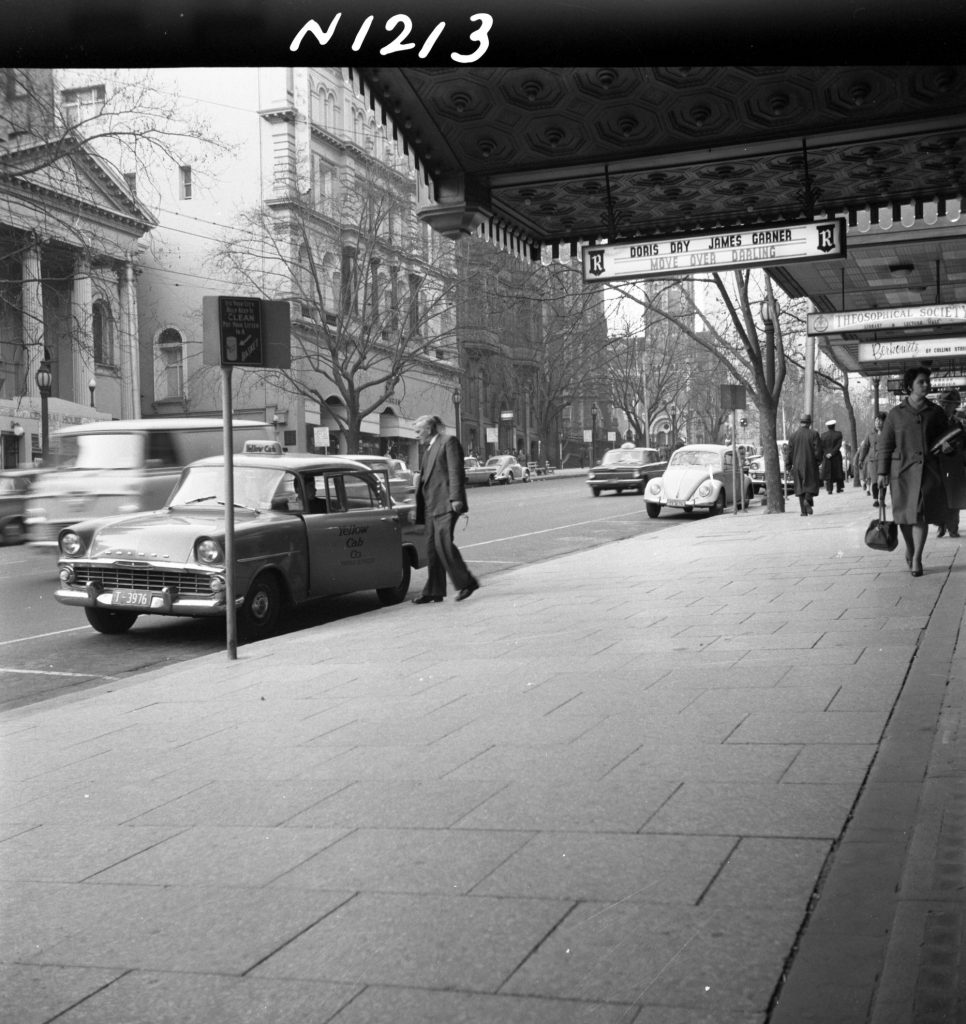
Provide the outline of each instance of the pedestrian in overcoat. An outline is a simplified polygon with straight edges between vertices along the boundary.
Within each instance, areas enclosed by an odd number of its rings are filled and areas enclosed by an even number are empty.
[[[837,493],[843,492],[845,480],[842,451],[843,439],[842,433],[836,429],[836,420],[830,420],[826,422],[826,429],[820,436],[822,456],[821,476],[825,483],[828,494],[833,493],[833,485]]]
[[[794,493],[798,496],[802,517],[813,513],[814,498],[820,491],[820,473],[821,449],[819,433],[811,427],[812,419],[810,414],[805,413],[800,418],[800,426],[788,440],[788,459],[791,471]]]
[[[960,435],[941,447],[938,454],[941,474],[946,492],[946,499],[948,510],[947,522],[939,527],[937,536],[959,537],[960,509],[966,508],[966,466],[963,461],[966,456],[966,447],[964,443],[963,424],[956,414],[961,400],[958,390],[951,388],[940,396],[939,403],[947,417],[949,429],[957,428],[961,431]]]
[[[938,458],[930,449],[948,429],[947,418],[940,407],[927,398],[931,385],[929,368],[913,367],[906,370],[902,381],[907,396],[888,412],[878,445],[877,472],[880,497],[888,486],[891,491],[893,516],[905,541],[905,556],[913,577],[923,575],[922,557],[929,524],[943,525],[947,520],[946,494]]]
[[[872,428],[859,448],[858,461],[861,468],[862,477],[873,497],[873,507],[879,507],[879,499],[877,479],[877,449],[882,427],[886,417],[886,413],[882,411],[876,413]]]

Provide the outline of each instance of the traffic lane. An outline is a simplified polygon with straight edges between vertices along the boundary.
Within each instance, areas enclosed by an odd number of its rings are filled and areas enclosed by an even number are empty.
[[[4,614],[0,646],[0,708],[10,707],[85,688],[225,649],[224,621],[217,619],[190,619],[142,616],[127,634],[106,637],[89,627],[81,609],[60,605],[52,596],[57,584],[56,564],[48,552],[40,554],[31,548],[0,548],[0,607],[14,609],[11,615]],[[639,496],[623,495],[611,503],[591,498],[583,477],[470,491],[470,515],[459,520],[456,537],[475,574],[482,576],[672,525],[673,519],[647,520]],[[292,633],[381,607],[374,593],[360,593],[307,605],[286,615],[278,632]],[[414,571],[409,596],[419,594],[425,580],[425,570]]]

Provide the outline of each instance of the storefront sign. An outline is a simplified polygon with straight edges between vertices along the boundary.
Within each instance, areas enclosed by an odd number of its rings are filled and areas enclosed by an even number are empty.
[[[919,360],[956,358],[966,357],[966,337],[942,337],[938,338],[895,341],[867,342],[859,342],[858,358],[860,363],[871,367],[878,363],[894,363],[899,361],[912,363]]]
[[[738,229],[705,235],[641,240],[583,247],[582,257],[584,281],[589,283],[649,277],[665,277],[754,266],[844,257],[846,253],[846,227],[844,217],[824,221]]]
[[[932,305],[832,312],[809,313],[807,317],[807,335],[819,335],[902,328],[914,328],[932,326],[945,326],[966,322],[966,304],[957,303],[945,304],[937,303]]]

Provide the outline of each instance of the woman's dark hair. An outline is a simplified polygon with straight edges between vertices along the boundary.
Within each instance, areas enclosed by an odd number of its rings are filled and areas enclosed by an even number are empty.
[[[887,417],[887,413],[883,411],[879,411],[875,416],[875,420],[884,423]]]
[[[903,377],[903,386],[904,390],[907,394],[911,392],[913,382],[919,375],[924,374],[929,378],[931,375],[931,370],[925,366],[908,367],[904,372]]]

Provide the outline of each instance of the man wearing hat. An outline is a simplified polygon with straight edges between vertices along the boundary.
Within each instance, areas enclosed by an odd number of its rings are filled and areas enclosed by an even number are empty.
[[[812,417],[805,412],[800,418],[800,426],[789,438],[787,446],[786,466],[790,467],[794,492],[799,499],[802,517],[813,513],[813,500],[820,490],[819,467],[821,456],[821,447],[818,432],[811,427]]]
[[[843,467],[842,452],[843,434],[836,429],[836,422],[833,418],[825,422],[826,429],[820,436],[822,455],[821,477],[829,494],[833,493],[833,484],[837,493],[843,492],[845,480]]]
[[[959,537],[960,509],[966,505],[966,468],[964,468],[964,457],[966,450],[962,434],[960,437],[944,444],[937,453],[945,490],[948,514],[946,523],[939,526],[937,536]],[[957,389],[949,389],[939,397],[939,403],[949,422],[949,428],[958,427],[963,428],[963,423],[957,414],[961,399]]]

